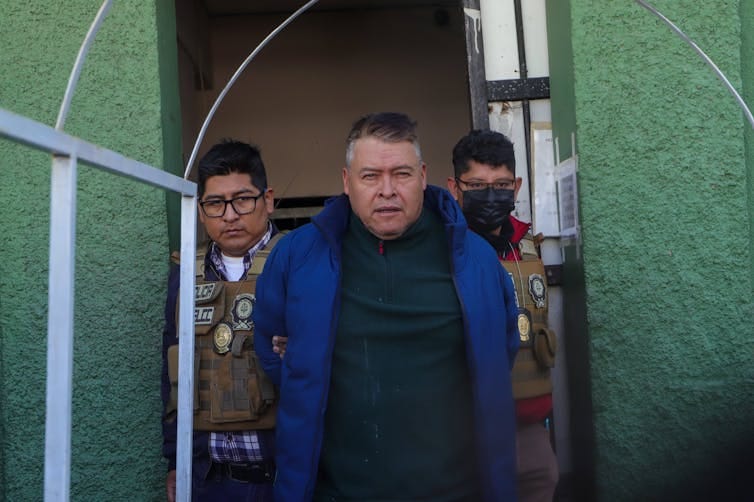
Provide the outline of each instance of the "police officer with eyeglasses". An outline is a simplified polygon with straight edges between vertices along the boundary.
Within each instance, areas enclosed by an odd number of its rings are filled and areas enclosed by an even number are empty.
[[[512,372],[513,395],[516,402],[517,486],[518,500],[524,502],[551,502],[558,482],[558,465],[550,440],[548,427],[552,406],[552,384],[549,371],[554,364],[556,337],[547,325],[547,288],[543,266],[535,241],[530,232],[531,224],[520,221],[511,215],[523,180],[515,175],[515,158],[513,143],[501,133],[487,130],[475,130],[460,139],[453,150],[454,177],[448,177],[447,186],[461,206],[469,227],[488,241],[496,250],[502,265],[512,278],[516,290],[520,347]]]
[[[272,482],[275,476],[273,456],[275,414],[277,402],[276,392],[258,363],[253,346],[251,314],[255,304],[255,283],[270,250],[280,235],[269,219],[274,207],[273,190],[268,187],[265,169],[258,148],[238,141],[227,140],[213,146],[199,162],[198,173],[199,219],[205,228],[210,240],[197,249],[194,329],[196,337],[196,380],[193,449],[192,500],[205,501],[236,500],[267,502],[272,501]],[[163,455],[168,459],[167,500],[175,501],[176,477],[177,343],[177,303],[179,287],[179,267],[175,266],[170,271],[163,337],[162,395],[165,408],[163,423]]]

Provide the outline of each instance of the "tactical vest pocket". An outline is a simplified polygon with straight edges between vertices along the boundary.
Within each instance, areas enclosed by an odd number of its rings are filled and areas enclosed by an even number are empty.
[[[542,368],[552,368],[555,364],[555,357],[557,349],[557,340],[555,334],[547,328],[541,328],[536,332],[533,348],[535,358]]]
[[[164,410],[165,414],[165,420],[171,422],[175,420],[177,411],[178,383],[178,345],[173,345],[167,349],[168,375],[170,386],[170,392],[169,399]]]
[[[170,384],[170,393],[168,401],[165,408],[165,420],[171,422],[175,420],[177,413],[178,400],[179,352],[179,345],[172,345],[167,350],[168,376]],[[194,390],[194,402],[193,409],[195,413],[199,410],[199,388],[195,383]],[[199,358],[195,353],[194,362],[194,381],[198,383],[199,373]]]
[[[236,357],[229,354],[213,361],[218,363],[217,369],[210,374],[210,421],[214,423],[226,423],[256,420],[258,416],[259,403],[258,392],[255,392],[258,385],[256,375],[253,370],[253,361],[248,351],[240,357]]]

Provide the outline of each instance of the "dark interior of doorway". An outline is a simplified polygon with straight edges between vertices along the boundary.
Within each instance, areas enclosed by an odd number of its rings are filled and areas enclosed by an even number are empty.
[[[453,143],[471,127],[463,10],[459,0],[323,0],[295,20],[262,50],[227,95],[210,124],[200,148],[199,155],[220,139],[230,137],[260,145],[268,173],[268,178],[278,200],[276,223],[286,229],[306,223],[322,206],[323,200],[342,191],[341,174],[345,137],[353,120],[366,113],[378,111],[403,111],[417,120],[430,184],[443,185],[451,169],[450,154]],[[305,2],[301,0],[188,0],[176,3],[184,159],[187,159],[209,108],[236,68],[266,35]]]

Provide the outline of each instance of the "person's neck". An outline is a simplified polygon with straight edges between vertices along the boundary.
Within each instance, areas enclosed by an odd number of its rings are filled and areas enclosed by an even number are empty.
[[[234,281],[240,280],[244,275],[245,271],[244,258],[243,256],[229,256],[221,253],[221,257],[225,270],[225,276],[227,280]]]
[[[504,255],[509,250],[510,242],[514,232],[514,227],[507,216],[505,220],[501,226],[494,230],[480,234],[499,254]]]

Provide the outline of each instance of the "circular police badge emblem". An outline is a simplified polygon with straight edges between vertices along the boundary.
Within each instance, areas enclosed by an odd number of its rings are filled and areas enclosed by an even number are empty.
[[[224,354],[230,351],[230,347],[233,339],[233,331],[229,323],[221,322],[215,328],[213,335],[214,351],[219,354]]]
[[[529,285],[529,292],[537,308],[544,308],[546,304],[545,300],[546,296],[546,288],[543,276],[539,274],[531,274],[528,279]]]
[[[528,342],[530,339],[531,327],[531,323],[528,311],[522,308],[519,312],[517,321],[520,339],[521,342]]]
[[[245,293],[236,296],[231,312],[233,320],[233,328],[237,330],[251,330],[253,323],[251,320],[255,298],[252,294]]]

